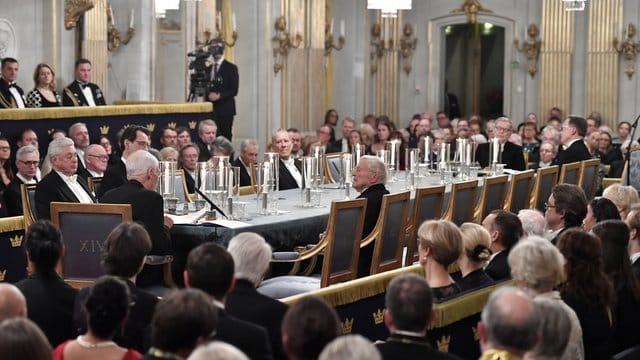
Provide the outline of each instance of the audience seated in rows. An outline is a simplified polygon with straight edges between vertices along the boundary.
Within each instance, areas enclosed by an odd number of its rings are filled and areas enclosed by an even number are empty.
[[[572,227],[580,227],[582,224],[587,212],[587,200],[583,190],[579,186],[571,184],[556,184],[553,188],[548,200],[545,204],[545,218],[550,232],[548,235],[549,239],[555,244],[558,237],[566,230]]]
[[[272,359],[272,354],[267,332],[264,327],[241,320],[229,314],[225,309],[225,305],[228,294],[233,288],[235,280],[233,258],[226,249],[216,243],[205,243],[192,250],[189,254],[184,275],[184,283],[187,288],[194,288],[202,290],[210,297],[210,301],[214,304],[218,312],[218,319],[216,331],[209,340],[218,340],[230,343],[242,351],[252,359]]]
[[[537,236],[544,237],[547,225],[544,215],[536,209],[521,209],[518,213],[518,217],[522,224],[523,236]]]
[[[158,298],[136,286],[136,279],[144,264],[145,258],[153,246],[147,232],[142,225],[135,223],[121,223],[109,235],[104,244],[103,267],[107,275],[116,276],[125,282],[130,293],[131,301],[131,306],[126,320],[122,326],[122,330],[116,333],[114,340],[119,346],[126,348],[132,348],[143,354],[148,350],[150,335],[150,324]],[[88,287],[80,290],[75,300],[74,311],[74,330],[78,335],[87,331],[87,324],[83,309],[91,288]]]
[[[509,279],[511,275],[509,265],[507,261],[508,255],[512,248],[518,241],[522,235],[522,225],[520,219],[513,213],[503,210],[494,210],[483,220],[482,225],[490,234],[491,238],[491,249],[492,253],[488,264],[485,268],[486,273],[495,281],[500,281]]]
[[[562,146],[553,162],[553,165],[563,165],[569,163],[586,160],[590,159],[592,157],[583,140],[586,134],[587,126],[586,121],[584,118],[577,116],[570,116],[563,122],[560,137],[560,142]]]
[[[86,333],[80,335],[74,340],[68,340],[56,347],[53,353],[54,360],[64,360],[84,359],[93,357],[100,358],[114,358],[121,355],[123,360],[137,360],[143,356],[135,350],[122,347],[113,342],[114,336],[128,316],[131,299],[127,284],[113,276],[103,276],[97,280],[90,290],[83,308],[88,325]]]
[[[26,145],[17,150],[16,161],[17,173],[3,193],[4,200],[9,216],[18,216],[23,215],[22,205],[21,186],[23,184],[37,184],[37,179],[36,177],[40,158],[38,150],[34,145]]]

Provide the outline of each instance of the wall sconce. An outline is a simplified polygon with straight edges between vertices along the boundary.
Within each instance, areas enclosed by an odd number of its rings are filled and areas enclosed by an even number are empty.
[[[221,12],[218,11],[216,21],[216,37],[211,37],[215,34],[210,30],[210,22],[207,22],[207,28],[203,31],[204,39],[203,41],[196,39],[196,46],[201,47],[208,45],[214,39],[223,41],[226,47],[234,47],[238,38],[238,32],[237,32],[235,12],[232,13],[232,38],[231,42],[226,42],[224,34],[221,29],[222,21],[222,17]]]
[[[291,48],[298,48],[302,41],[302,34],[297,33],[293,39],[291,38],[291,34],[287,31],[286,20],[284,16],[277,17],[275,24],[276,34],[272,39],[272,41],[277,42],[277,46],[275,46],[273,50],[274,58],[274,73],[276,74],[284,67],[284,61],[287,57]]]
[[[65,16],[64,17],[65,28],[68,30],[74,29],[77,24],[78,19],[82,15],[87,11],[91,9],[95,6],[93,0],[65,0],[64,9]]]
[[[401,55],[404,61],[403,69],[408,76],[412,69],[412,65],[411,64],[412,60],[413,52],[416,48],[417,44],[417,37],[412,37],[413,33],[413,29],[410,23],[406,23],[403,29],[403,36],[400,42],[400,49]]]
[[[382,26],[378,23],[372,25],[371,32],[372,39],[370,44],[373,46],[372,52],[370,54],[371,63],[370,68],[371,74],[377,73],[378,67],[377,60],[384,56],[385,51],[389,51],[393,49],[393,35],[386,41],[382,36],[381,27]]]
[[[636,27],[631,23],[628,24],[627,29],[623,30],[623,39],[626,32],[626,39],[620,44],[616,36],[614,36],[613,45],[616,51],[623,56],[627,63],[627,68],[626,66],[625,71],[630,81],[635,71],[634,66],[638,52],[640,52],[640,42],[636,43],[632,40],[635,36],[636,32]]]
[[[325,56],[328,56],[332,51],[332,49],[336,49],[338,52],[342,49],[345,43],[345,30],[344,26],[345,26],[344,20],[341,20],[340,25],[340,34],[338,38],[338,45],[333,44],[334,39],[333,32],[333,18],[329,24],[325,24]]]
[[[121,40],[121,34],[115,26],[114,14],[110,3],[107,7],[108,32],[107,43],[108,51],[111,52],[119,48],[121,43],[127,45],[131,40],[135,34],[134,23],[134,10],[132,7],[129,20],[129,26],[125,38]]]
[[[541,47],[541,41],[539,37],[539,30],[535,24],[530,24],[527,30],[523,35],[523,40],[521,48],[517,37],[514,38],[514,45],[519,52],[525,54],[528,64],[528,72],[533,79],[537,71],[537,62]],[[526,39],[527,34],[531,41]]]

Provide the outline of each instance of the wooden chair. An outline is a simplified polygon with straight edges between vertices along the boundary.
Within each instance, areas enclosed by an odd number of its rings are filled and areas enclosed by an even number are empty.
[[[534,189],[532,193],[533,195],[531,199],[530,207],[543,212],[545,211],[545,204],[551,194],[552,188],[557,184],[558,178],[559,166],[556,165],[543,168],[539,168],[537,171]]]
[[[379,216],[374,230],[364,239],[360,242],[360,249],[374,242],[373,256],[371,262],[370,275],[402,267],[402,256],[407,226],[410,191],[400,193],[384,195],[382,202]]]
[[[183,169],[178,169],[175,173],[174,187],[175,191],[175,195],[178,199],[178,203],[183,203],[192,201],[188,195],[188,192],[186,182],[185,174]]]
[[[474,213],[477,200],[477,192],[478,180],[472,180],[452,184],[451,191],[449,198],[449,202],[447,210],[443,218],[453,222],[459,226],[465,222],[472,222],[474,219]]]
[[[584,191],[588,201],[589,201],[594,197],[597,190],[598,178],[598,174],[600,163],[600,159],[593,159],[589,160],[581,161],[581,166],[580,173],[581,175],[579,185]]]
[[[288,275],[264,280],[259,289],[261,293],[276,298],[281,298],[326,287],[330,285],[355,279],[357,275],[358,260],[360,252],[360,240],[362,233],[367,202],[366,198],[344,201],[332,201],[330,213],[325,235],[318,243],[299,252],[274,253],[271,264],[288,263],[292,265],[292,269]],[[318,257],[324,250],[324,256],[320,278],[308,277],[315,267]],[[302,264],[306,264],[303,274],[308,276],[290,276],[299,272]]]
[[[101,177],[88,177],[87,180],[88,185],[89,189],[94,195],[100,193],[99,190],[100,190],[101,182],[103,178]]]
[[[411,217],[407,230],[409,234],[407,246],[407,251],[405,259],[405,266],[408,266],[418,261],[417,246],[417,228],[425,221],[431,219],[439,219],[442,215],[442,208],[445,192],[445,185],[437,186],[416,189]]]
[[[25,229],[32,225],[38,218],[35,200],[35,191],[37,185],[33,184],[21,184],[21,190],[22,206],[25,224]]]
[[[565,183],[570,184],[579,185],[580,178],[580,174],[581,162],[572,162],[574,163],[569,163],[562,165],[560,172],[560,176],[558,182],[559,183]]]
[[[75,287],[82,287],[90,285],[94,280],[105,274],[101,264],[104,242],[113,229],[122,222],[132,222],[132,216],[131,206],[127,204],[89,204],[58,202],[52,202],[51,207],[51,220],[60,230],[65,242],[65,251],[61,261],[62,265],[61,274],[64,279]]]
[[[248,186],[241,186],[239,189],[239,193],[241,196],[246,195],[256,194],[256,189],[254,186],[250,185]]]
[[[342,153],[331,153],[325,155],[324,160],[324,170],[326,177],[326,183],[335,183],[340,182],[341,175],[342,171]]]
[[[510,189],[508,199],[505,203],[504,210],[510,211],[513,213],[517,214],[520,210],[529,208],[531,201],[531,194],[533,186],[535,172],[532,170],[528,170],[523,172],[518,173],[511,176],[510,185]]]
[[[475,218],[477,223],[481,223],[484,218],[493,210],[503,208],[504,206],[508,188],[508,175],[499,175],[501,176],[489,177],[484,179],[483,187],[481,191],[479,202],[475,210]]]

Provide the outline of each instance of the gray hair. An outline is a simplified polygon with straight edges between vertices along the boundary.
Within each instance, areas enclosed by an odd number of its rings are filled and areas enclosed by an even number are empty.
[[[343,119],[343,125],[346,122],[350,122],[354,127],[356,124],[356,122],[354,118],[350,116],[348,116]]]
[[[25,155],[32,153],[35,153],[38,158],[39,158],[39,152],[37,148],[35,146],[31,145],[25,145],[17,150],[16,155],[16,159],[20,159]]]
[[[102,145],[98,144],[91,144],[85,149],[84,154],[84,159],[86,160],[89,155],[92,155],[92,150],[98,148],[103,148]]]
[[[63,137],[61,138],[55,139],[50,142],[48,148],[48,156],[51,161],[51,157],[58,155],[61,153],[63,148],[69,146],[74,146],[74,144],[73,140],[67,137]]]
[[[545,126],[540,134],[542,139],[543,138],[545,137],[545,133],[552,132],[552,136],[553,140],[556,143],[553,145],[557,145],[560,142],[561,136],[560,132],[555,127],[551,126]]]
[[[144,175],[150,168],[157,169],[159,164],[157,158],[146,150],[138,150],[133,153],[127,158],[126,166],[126,170],[127,178],[130,179]]]
[[[518,213],[518,217],[522,224],[522,228],[525,236],[537,236],[544,237],[545,234],[546,222],[544,215],[539,211],[535,209],[521,209]]]
[[[205,126],[214,126],[217,130],[217,125],[214,121],[210,119],[206,119],[199,122],[198,127],[198,133],[201,134],[202,132],[202,128]]]
[[[555,154],[559,153],[558,152],[558,145],[554,144],[553,142],[547,141],[542,141],[542,144],[541,142],[540,147],[545,144],[548,144],[552,146],[552,152]]]
[[[168,146],[163,148],[159,151],[159,153],[161,161],[165,161],[166,157],[170,156],[171,155],[175,155],[176,158],[179,158],[179,152],[175,148]]]
[[[517,351],[525,352],[533,348],[538,337],[539,327],[539,316],[532,299],[528,296],[523,291],[511,286],[504,286],[492,292],[481,314],[481,319],[486,329],[487,339],[491,344],[499,346],[511,348]]]
[[[512,278],[517,281],[522,282],[526,287],[538,292],[546,292],[550,291],[558,284],[564,280],[564,257],[556,247],[549,241],[541,237],[535,236],[530,236],[520,240],[511,250],[508,256],[508,263],[510,267]]]
[[[68,131],[69,135],[73,136],[73,133],[76,128],[82,126],[86,128],[84,129],[88,129],[86,124],[81,122],[76,122],[78,123],[75,123],[70,126]]]
[[[214,149],[220,151],[229,156],[233,156],[234,150],[232,143],[225,137],[221,135],[216,137],[216,138],[211,145],[212,145],[212,154]]]
[[[572,329],[571,320],[567,312],[560,301],[543,297],[536,297],[534,300],[540,318],[539,323],[540,342],[528,354],[533,355],[535,359],[541,360],[562,359],[568,344]]]
[[[191,353],[187,360],[249,360],[249,358],[241,351],[233,345],[220,341],[213,341],[209,343],[201,346]]]
[[[259,146],[256,140],[254,139],[245,139],[241,141],[240,146],[240,152],[245,152],[248,147],[251,146]]]
[[[272,256],[272,250],[270,246],[263,237],[258,234],[251,232],[245,232],[237,235],[231,239],[228,246],[228,250],[233,258],[235,266],[235,274],[236,278],[249,280],[256,288],[259,285],[263,278],[265,272],[269,266],[269,262]]]
[[[272,133],[272,143],[275,142],[275,138],[278,133],[286,134],[287,137],[290,141],[291,139],[291,137],[289,133],[286,129],[281,128]]]
[[[508,122],[511,129],[512,131],[513,129],[513,124],[511,120],[507,117],[498,117],[495,121],[495,123],[500,122]]]
[[[318,360],[381,360],[382,358],[380,353],[375,345],[361,335],[350,334],[350,335],[341,336],[335,339],[326,346],[320,354]]]
[[[376,183],[382,184],[386,184],[386,176],[387,178],[386,168],[384,162],[379,158],[375,156],[369,155],[365,155],[361,157],[360,161],[366,161],[367,170],[378,175],[378,182]]]

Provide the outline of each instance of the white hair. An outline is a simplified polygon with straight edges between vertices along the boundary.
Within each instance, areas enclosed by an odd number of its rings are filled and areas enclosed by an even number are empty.
[[[191,353],[187,360],[249,360],[249,358],[241,351],[233,345],[220,341],[214,341],[199,347]]]
[[[63,148],[69,146],[74,146],[74,144],[73,140],[67,137],[63,137],[61,138],[55,139],[50,142],[48,148],[48,156],[51,160],[51,157],[58,155],[61,153]]]
[[[237,235],[231,239],[228,246],[228,250],[233,258],[235,266],[235,274],[236,278],[249,280],[256,288],[259,285],[269,264],[272,254],[272,250],[270,246],[263,237],[258,234],[251,232],[245,232]]]
[[[317,360],[379,360],[382,358],[380,353],[376,347],[368,340],[361,335],[352,335],[339,336],[325,346],[323,350],[320,354]]]
[[[127,158],[126,166],[126,170],[127,178],[129,179],[137,177],[143,175],[151,168],[158,169],[158,162],[157,158],[146,150],[138,150],[133,153]]]
[[[384,162],[379,158],[375,156],[369,155],[362,156],[360,161],[366,161],[367,168],[369,171],[378,175],[378,183],[382,184],[386,184],[386,168]]]
[[[39,158],[39,152],[37,148],[33,145],[29,144],[31,145],[26,145],[18,149],[16,153],[16,159],[20,160],[24,155],[32,153],[35,153],[38,158]]]
[[[544,237],[545,235],[546,221],[544,215],[539,211],[535,209],[523,209],[518,212],[518,217],[522,224],[522,228],[525,236],[537,236]]]

